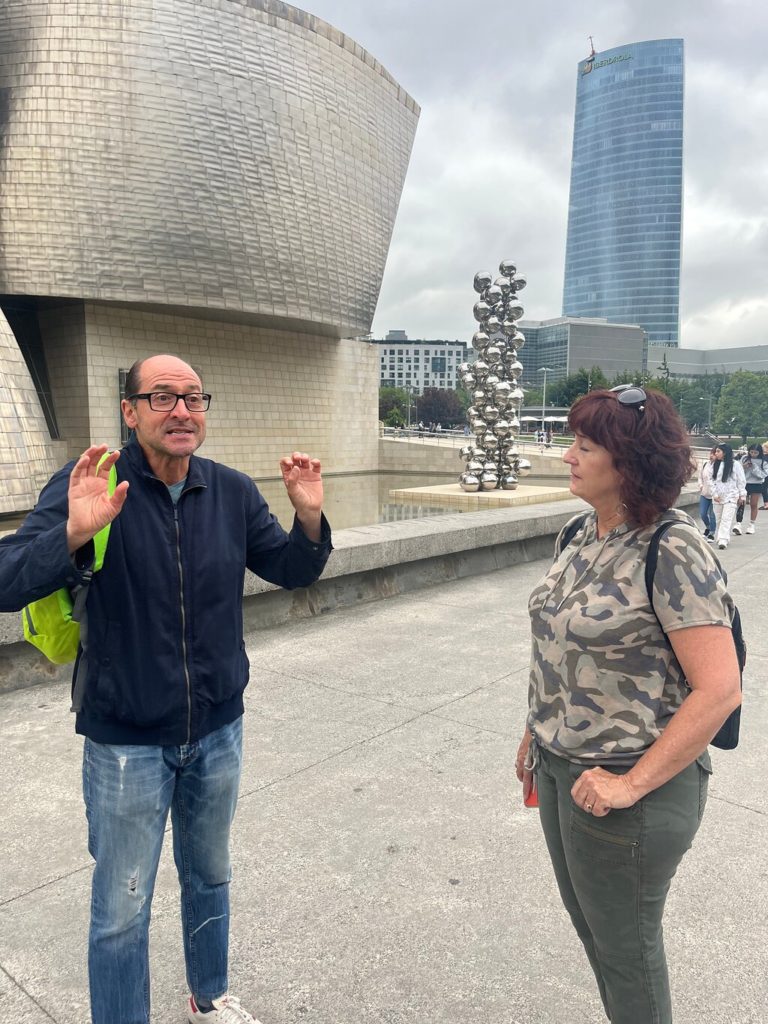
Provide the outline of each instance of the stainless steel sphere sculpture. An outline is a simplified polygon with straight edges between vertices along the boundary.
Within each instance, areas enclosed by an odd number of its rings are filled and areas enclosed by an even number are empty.
[[[474,288],[480,297],[472,309],[479,326],[473,337],[473,346],[480,356],[474,363],[461,364],[459,372],[463,386],[472,396],[473,402],[467,413],[468,423],[475,436],[474,444],[459,449],[466,466],[459,478],[460,487],[466,492],[487,491],[496,489],[515,490],[519,478],[530,473],[531,463],[521,457],[515,443],[515,433],[520,427],[519,411],[525,393],[519,383],[523,368],[517,353],[525,345],[525,337],[516,326],[524,312],[517,293],[525,287],[526,279],[517,275],[515,263],[504,259],[499,266],[499,276],[494,280],[490,273],[478,272],[474,278]]]

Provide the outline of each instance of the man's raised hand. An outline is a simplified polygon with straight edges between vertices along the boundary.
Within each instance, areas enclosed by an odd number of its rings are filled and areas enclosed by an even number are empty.
[[[126,498],[129,485],[127,481],[120,482],[112,495],[107,494],[110,469],[119,457],[120,451],[111,452],[99,466],[99,461],[107,451],[107,445],[90,446],[78,459],[71,473],[68,494],[67,544],[71,554],[85,544],[120,513]]]
[[[321,517],[323,501],[323,488],[320,460],[311,458],[306,453],[294,452],[289,456],[283,457],[280,461],[281,474],[290,500],[294,507],[298,519],[310,540],[319,541],[321,534]]]

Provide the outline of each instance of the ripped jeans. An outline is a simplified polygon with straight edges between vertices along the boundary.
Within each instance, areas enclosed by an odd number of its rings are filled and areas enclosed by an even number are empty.
[[[172,817],[173,851],[181,888],[181,910],[187,981],[193,995],[213,1000],[227,991],[230,862],[229,835],[237,799],[242,757],[242,718],[192,744],[179,746],[104,745],[85,739],[83,765],[83,790],[87,814],[89,851],[94,859],[88,961],[93,1024],[148,1024],[150,1017],[149,954],[148,941],[152,897],[169,809]]]

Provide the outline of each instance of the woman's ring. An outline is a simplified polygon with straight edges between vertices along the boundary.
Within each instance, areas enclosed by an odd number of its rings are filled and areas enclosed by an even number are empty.
[[[593,805],[589,803],[585,805],[585,808],[588,813],[591,813]]]

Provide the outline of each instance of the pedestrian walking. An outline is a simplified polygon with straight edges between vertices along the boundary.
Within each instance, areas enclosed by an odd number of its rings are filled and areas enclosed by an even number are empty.
[[[747,500],[750,510],[750,521],[745,532],[750,535],[755,533],[758,515],[759,504],[763,495],[763,489],[768,478],[768,459],[764,455],[760,444],[755,443],[748,447],[747,455],[742,459],[742,464],[745,474]]]
[[[730,542],[731,532],[741,536],[742,530],[741,524],[735,521],[738,508],[744,506],[746,499],[746,483],[744,471],[740,461],[734,458],[732,447],[725,442],[715,447],[715,461],[713,467],[712,486],[714,506],[718,517],[718,524],[716,538],[718,548],[724,550]]]
[[[710,451],[708,458],[702,462],[699,469],[698,478],[700,496],[699,501],[699,511],[704,527],[704,537],[709,541],[714,541],[717,525],[713,506],[712,487],[712,476],[716,450],[714,446]]]

